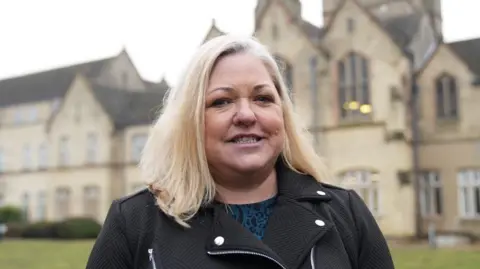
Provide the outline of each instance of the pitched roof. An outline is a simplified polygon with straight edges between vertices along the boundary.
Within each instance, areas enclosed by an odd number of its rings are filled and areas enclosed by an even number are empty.
[[[479,76],[480,76],[480,37],[475,39],[466,40],[450,43],[448,44],[451,48],[465,63],[472,72]]]
[[[100,60],[44,71],[17,77],[0,80],[0,107],[4,106],[8,106],[21,103],[36,102],[46,100],[50,100],[59,97],[63,97],[75,77],[78,73],[82,74],[88,78],[93,78],[99,75],[102,69],[112,58],[106,58]]]
[[[325,29],[314,25],[307,21],[302,19],[299,24],[300,28],[301,28],[308,38],[314,45],[319,46],[321,45],[321,42],[325,32]]]
[[[380,24],[386,31],[397,45],[402,48],[408,46],[411,41],[418,30],[422,19],[425,15],[420,12],[388,19],[386,20],[379,20]]]
[[[215,37],[220,36],[225,34],[226,33],[218,28],[218,27],[215,19],[212,19],[211,25],[202,42],[202,44]]]
[[[166,92],[138,92],[128,91],[107,87],[91,83],[92,89],[95,96],[112,120],[115,126],[115,129],[122,129],[128,126],[136,125],[149,124],[153,122],[162,106],[164,96]]]
[[[298,27],[300,31],[304,33],[307,38],[313,45],[316,48],[323,53],[327,55],[327,52],[321,43],[323,37],[325,32],[325,28],[318,27],[303,19],[299,11],[302,9],[296,9],[297,5],[302,5],[298,0],[282,0],[277,2],[287,13],[290,18],[291,22]],[[255,32],[259,29],[261,20],[268,8],[274,1],[270,0],[259,0],[255,9]]]
[[[160,93],[165,93],[170,87],[170,86],[164,77],[160,82],[157,83],[155,82],[144,80],[143,81],[148,91],[152,91]]]

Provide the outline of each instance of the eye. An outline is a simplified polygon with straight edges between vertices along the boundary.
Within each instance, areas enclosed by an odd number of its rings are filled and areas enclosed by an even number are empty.
[[[258,96],[255,98],[255,102],[256,101],[264,103],[271,103],[275,101],[275,100],[273,96],[265,95],[260,95],[262,96]]]
[[[231,100],[230,100],[226,98],[221,98],[214,100],[211,104],[212,107],[218,107],[226,105],[231,103]]]

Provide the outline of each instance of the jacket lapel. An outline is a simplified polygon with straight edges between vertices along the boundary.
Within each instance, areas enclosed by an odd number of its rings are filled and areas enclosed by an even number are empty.
[[[310,252],[313,247],[333,226],[331,219],[326,214],[314,209],[314,205],[322,206],[322,203],[328,202],[330,198],[323,187],[311,177],[297,173],[289,169],[283,164],[277,165],[278,191],[278,196],[277,203],[273,212],[269,219],[264,239],[265,244],[267,245],[285,261],[289,268],[298,268]]]
[[[211,233],[208,238],[206,246],[207,253],[211,256],[240,255],[249,255],[256,256],[260,258],[265,258],[267,262],[272,262],[281,268],[286,268],[285,263],[278,254],[256,237],[233,218],[227,214],[224,205],[216,205],[214,208],[214,222]]]

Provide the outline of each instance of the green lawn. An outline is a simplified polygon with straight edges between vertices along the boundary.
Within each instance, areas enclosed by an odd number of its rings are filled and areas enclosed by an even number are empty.
[[[22,269],[26,268],[33,269],[84,269],[86,261],[92,245],[92,241],[4,241],[0,243],[0,268],[5,269]],[[480,250],[460,250],[444,249],[435,251],[426,249],[425,247],[402,247],[392,249],[397,269],[445,269],[443,268],[468,269],[479,268],[480,260]]]

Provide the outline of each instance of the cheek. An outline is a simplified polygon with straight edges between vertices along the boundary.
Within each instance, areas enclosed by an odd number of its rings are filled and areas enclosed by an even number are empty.
[[[284,124],[283,115],[281,111],[273,110],[267,113],[263,113],[259,118],[259,122],[260,121],[267,132],[278,135],[282,135],[284,132]]]
[[[205,113],[204,130],[205,139],[208,141],[208,140],[213,138],[217,139],[219,137],[223,137],[225,134],[227,126],[228,119],[224,115],[223,117],[217,114],[213,113]]]

